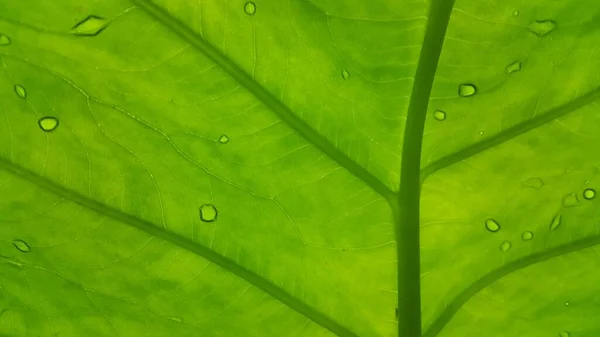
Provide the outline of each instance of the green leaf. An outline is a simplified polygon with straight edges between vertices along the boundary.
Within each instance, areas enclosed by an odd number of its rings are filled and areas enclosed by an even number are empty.
[[[257,1],[113,0],[90,2],[58,1],[0,2],[0,328],[0,336],[428,336],[596,336],[599,330],[600,228],[596,191],[600,188],[599,135],[600,3],[591,0],[519,1],[434,0],[426,1]]]

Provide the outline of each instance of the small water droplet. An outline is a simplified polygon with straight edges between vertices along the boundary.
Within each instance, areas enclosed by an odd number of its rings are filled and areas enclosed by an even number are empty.
[[[59,120],[57,118],[49,116],[45,116],[47,117],[43,117],[38,120],[38,124],[41,129],[46,132],[50,132],[55,130],[57,128],[59,124]]]
[[[176,316],[172,316],[171,318],[170,316],[170,319],[178,323],[183,323],[183,319],[180,317]]]
[[[549,229],[552,231],[556,230],[561,224],[562,220],[562,215],[560,214],[558,214],[554,216],[550,224]]]
[[[512,14],[512,15],[516,17],[517,15],[518,17],[520,13],[519,10],[514,10]]]
[[[226,135],[221,135],[219,139],[219,142],[223,144],[225,144],[229,142],[229,137]]]
[[[596,195],[596,191],[594,189],[590,188],[584,190],[583,195],[584,199],[589,200],[590,200],[594,199]]]
[[[446,112],[445,112],[441,110],[435,110],[433,114],[434,118],[439,121],[442,121],[446,120]]]
[[[536,20],[529,25],[528,30],[533,33],[539,37],[543,37],[547,35],[557,28],[557,23],[552,20]]]
[[[564,196],[563,195],[562,201],[563,205],[565,208],[574,207],[578,205],[579,203],[579,198],[576,193],[570,193]]]
[[[7,36],[1,33],[0,34],[0,46],[6,46],[11,44],[11,39]]]
[[[484,135],[484,131],[480,131],[479,134],[480,135]]]
[[[512,245],[510,241],[503,241],[499,247],[499,249],[503,252],[504,252],[508,251],[511,247]]]
[[[500,229],[501,228],[498,222],[493,219],[486,219],[485,222],[485,226],[488,231],[493,232],[498,232]]]
[[[207,222],[214,222],[217,218],[217,214],[218,214],[217,210],[215,206],[211,204],[204,204],[200,206],[200,217],[202,221]]]
[[[530,187],[535,189],[539,189],[543,187],[544,185],[544,183],[542,179],[537,177],[531,177],[533,178],[529,178],[524,184],[526,187]]]
[[[533,239],[534,233],[530,231],[526,231],[522,233],[521,237],[523,241],[528,241],[532,239]]]
[[[30,252],[31,251],[31,247],[24,241],[19,239],[13,241],[13,245],[20,251],[26,253]]]
[[[507,75],[517,72],[521,70],[521,63],[520,61],[516,61],[506,66],[505,71]]]
[[[564,306],[569,306],[570,305],[570,301],[566,301],[564,304]]]
[[[23,99],[27,98],[27,92],[25,88],[21,85],[20,84],[16,84],[14,87],[14,90],[18,97],[19,97]]]
[[[559,337],[570,337],[570,332],[566,331],[562,331],[559,333]]]
[[[108,26],[109,21],[101,17],[93,15],[91,15],[86,18],[80,22],[75,25],[69,32],[74,35],[81,36],[96,36]]]
[[[344,70],[346,69],[342,70],[341,75],[344,80],[348,79],[350,77],[350,73],[346,70]]]
[[[254,2],[250,1],[248,1],[244,6],[244,10],[246,14],[250,15],[254,15],[256,11],[256,5]]]
[[[460,84],[458,88],[458,92],[459,96],[464,97],[469,97],[475,95],[477,91],[477,88],[472,84]]]

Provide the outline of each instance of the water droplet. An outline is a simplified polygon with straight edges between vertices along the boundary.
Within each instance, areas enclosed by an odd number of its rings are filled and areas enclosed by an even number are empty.
[[[564,306],[569,306],[570,305],[570,301],[566,301],[564,304]]]
[[[559,333],[559,337],[570,337],[570,332],[566,331],[562,331]]]
[[[211,204],[204,204],[200,206],[200,217],[202,221],[207,222],[212,222],[216,220],[218,212],[215,206]]]
[[[350,77],[350,73],[346,70],[344,70],[346,69],[342,70],[341,74],[343,79],[345,80],[349,78]]]
[[[562,201],[563,205],[565,208],[574,207],[578,205],[579,203],[579,198],[576,193],[570,193],[564,196],[563,195]]]
[[[507,75],[517,72],[521,70],[521,63],[520,61],[516,61],[506,66],[505,71]]]
[[[510,241],[503,241],[499,247],[499,249],[503,252],[504,252],[508,251],[511,247],[512,245]]]
[[[519,10],[514,10],[512,14],[512,15],[516,17],[517,15],[518,17],[520,13]]]
[[[530,178],[523,184],[527,187],[530,187],[535,189],[539,189],[543,187],[544,185],[544,183],[542,179],[537,177],[532,177],[534,178]]]
[[[13,241],[13,245],[20,251],[26,253],[30,252],[31,251],[31,247],[24,241],[19,239]]]
[[[439,121],[444,121],[446,118],[446,112],[445,112],[441,110],[435,110],[433,114],[434,118]]]
[[[552,20],[536,20],[529,25],[528,30],[533,33],[539,37],[543,37],[547,35],[557,28],[557,23]]]
[[[23,99],[27,98],[27,92],[25,88],[21,85],[20,84],[16,84],[14,87],[14,90],[18,97],[19,97]]]
[[[458,90],[458,92],[459,96],[464,97],[469,97],[475,95],[477,91],[477,88],[472,84],[460,84]]]
[[[480,135],[484,135],[484,131],[480,131],[479,134]]]
[[[178,323],[183,323],[183,319],[180,317],[176,316],[172,316],[171,318],[170,316],[170,319]]]
[[[47,116],[39,119],[38,124],[41,129],[46,132],[50,132],[55,130],[58,126],[59,125],[59,121],[56,117]]]
[[[90,15],[82,21],[76,24],[69,32],[74,35],[81,36],[96,36],[108,26],[109,21],[101,17],[93,15]]]
[[[0,34],[0,46],[4,46],[12,44],[11,43],[11,39],[7,36],[1,33]]]
[[[223,144],[225,144],[229,142],[229,137],[226,135],[221,135],[219,139],[219,142]]]
[[[589,188],[584,190],[583,195],[584,199],[589,200],[590,200],[594,199],[596,195],[596,191],[593,189]]]
[[[254,2],[250,1],[248,1],[244,6],[244,10],[246,14],[250,15],[254,15],[256,11],[256,5]]]
[[[562,215],[560,214],[558,214],[554,216],[550,224],[549,229],[552,231],[556,230],[561,224],[562,220]]]
[[[500,229],[501,228],[498,222],[493,219],[486,219],[485,222],[485,226],[488,231],[493,232],[498,232]]]
[[[532,239],[533,239],[534,233],[530,231],[526,231],[522,233],[521,237],[523,241],[528,241]]]

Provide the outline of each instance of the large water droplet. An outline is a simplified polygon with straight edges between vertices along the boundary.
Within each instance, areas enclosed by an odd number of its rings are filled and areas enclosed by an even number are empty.
[[[200,206],[200,217],[202,221],[207,222],[212,222],[216,220],[218,212],[215,206],[211,204],[204,204]]]
[[[19,97],[23,99],[27,98],[27,92],[25,88],[21,85],[20,84],[16,84],[14,87],[14,90],[18,97]]]
[[[584,190],[583,195],[584,199],[589,200],[590,200],[594,199],[596,195],[596,191],[593,189],[589,188]]]
[[[442,121],[446,120],[446,112],[445,112],[441,110],[435,110],[433,114],[434,118],[439,121]]]
[[[82,21],[76,24],[69,32],[74,35],[81,36],[96,36],[108,26],[109,21],[101,17],[93,15],[90,15]]]
[[[248,1],[244,6],[244,10],[246,14],[250,15],[254,15],[256,11],[256,5],[254,2],[250,1]]]
[[[557,28],[557,23],[552,20],[536,20],[529,25],[528,30],[533,33],[539,37],[542,37],[547,35]]]
[[[561,224],[562,220],[562,215],[560,214],[558,214],[554,216],[550,224],[549,229],[552,231],[556,230]]]
[[[570,332],[566,331],[562,331],[559,333],[559,337],[570,337]]]
[[[498,222],[493,219],[486,219],[485,222],[485,226],[488,231],[493,232],[498,232],[500,229],[501,228]]]
[[[342,70],[341,74],[343,79],[345,80],[349,78],[350,77],[350,73],[346,70],[344,70],[346,69]]]
[[[499,247],[499,249],[503,252],[504,252],[508,251],[511,247],[512,245],[510,241],[503,241]]]
[[[460,84],[458,90],[458,92],[459,96],[463,97],[467,97],[475,95],[477,91],[477,88],[472,84]]]
[[[47,116],[39,119],[38,124],[41,129],[46,132],[50,132],[55,130],[58,126],[59,125],[59,121],[56,117]]]
[[[521,238],[524,241],[528,241],[532,239],[533,239],[534,233],[530,231],[526,231],[522,233]]]
[[[223,144],[225,144],[229,142],[229,137],[226,135],[221,135],[219,139],[219,142]]]
[[[505,71],[507,75],[517,72],[521,70],[521,63],[520,61],[516,61],[506,66]]]
[[[0,46],[6,46],[11,44],[11,39],[7,36],[1,33],[0,34]]]
[[[544,185],[544,183],[542,179],[537,177],[532,177],[525,181],[524,185],[531,188],[538,189],[542,188]]]
[[[13,245],[20,251],[26,253],[30,252],[31,251],[31,247],[24,241],[19,239],[13,241]]]
[[[576,193],[570,193],[564,196],[563,195],[562,202],[563,206],[567,208],[577,206],[579,203],[579,198]]]

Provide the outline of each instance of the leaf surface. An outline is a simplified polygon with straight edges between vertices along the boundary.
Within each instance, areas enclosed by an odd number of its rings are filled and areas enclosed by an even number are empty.
[[[452,2],[370,1],[218,1],[148,0],[85,2],[64,0],[31,4],[0,1],[0,253],[0,336],[393,336],[416,328],[406,317],[418,316],[419,302],[403,297],[420,280],[423,336],[488,335],[591,336],[598,332],[598,274],[586,271],[597,269],[600,243],[597,200],[598,176],[598,52],[600,4],[587,0],[519,3],[460,0]],[[420,240],[420,255],[410,253]]]

